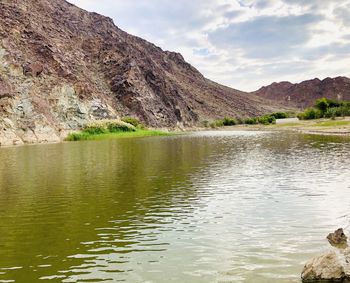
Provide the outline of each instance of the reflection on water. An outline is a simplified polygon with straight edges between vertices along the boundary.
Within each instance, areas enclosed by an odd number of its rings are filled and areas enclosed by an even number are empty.
[[[327,247],[325,235],[339,226],[349,227],[350,185],[350,143],[348,139],[262,132],[202,132],[186,136],[112,140],[0,149],[0,282],[243,282],[299,282],[299,275],[304,262]]]

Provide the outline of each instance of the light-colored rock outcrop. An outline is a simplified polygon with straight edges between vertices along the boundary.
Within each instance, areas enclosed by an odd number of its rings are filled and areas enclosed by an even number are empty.
[[[314,258],[305,265],[302,275],[303,282],[313,281],[328,280],[343,280],[347,275],[345,272],[345,267],[347,263],[346,263],[344,255],[332,250],[325,254]]]
[[[301,277],[303,282],[350,282],[350,249],[347,245],[347,238],[342,229],[339,229],[333,233],[329,234],[327,238],[332,246],[331,250],[322,255],[318,256],[307,262],[303,269]],[[338,246],[339,242],[342,246]]]

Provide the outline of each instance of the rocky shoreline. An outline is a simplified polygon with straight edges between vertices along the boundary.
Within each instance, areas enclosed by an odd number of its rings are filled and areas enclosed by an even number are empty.
[[[350,117],[345,118],[336,120],[336,121],[323,119],[318,121],[301,121],[297,123],[288,124],[288,123],[264,126],[266,125],[239,125],[220,128],[214,130],[223,131],[277,131],[275,132],[288,131],[297,132],[303,134],[308,134],[332,136],[341,136],[350,137]],[[13,146],[29,144],[37,144],[58,143],[63,141],[68,135],[75,131],[60,129],[58,130],[45,124],[41,124],[40,121],[36,121],[36,127],[31,130],[25,129],[27,130],[16,129],[11,120],[4,118],[2,124],[6,123],[6,131],[0,131],[0,147],[7,146]],[[150,128],[153,130],[157,130],[169,132],[189,132],[213,130],[214,129],[199,127],[179,127],[173,128],[165,127],[163,128]],[[319,126],[320,123],[327,123],[329,122],[336,124],[332,126]],[[338,121],[340,124],[336,125]]]

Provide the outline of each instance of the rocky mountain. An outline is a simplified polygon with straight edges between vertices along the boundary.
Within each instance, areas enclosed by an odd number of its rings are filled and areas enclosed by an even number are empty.
[[[313,106],[316,100],[323,97],[336,100],[350,100],[350,79],[346,77],[338,77],[334,78],[327,78],[323,80],[318,79],[308,80],[297,84],[293,84],[289,82],[274,83],[268,86],[263,87],[254,93],[253,94],[263,98],[268,99],[282,103],[285,105],[294,107],[303,108]]]
[[[179,54],[162,50],[158,47],[140,38],[128,34],[117,27],[110,18],[83,10],[63,0],[0,0],[0,144],[46,141],[57,141],[69,131],[77,129],[90,120],[105,118],[116,118],[128,115],[137,117],[152,127],[183,127],[197,125],[204,120],[216,119],[225,116],[251,116],[273,111],[273,107],[262,99],[218,84],[205,78]]]

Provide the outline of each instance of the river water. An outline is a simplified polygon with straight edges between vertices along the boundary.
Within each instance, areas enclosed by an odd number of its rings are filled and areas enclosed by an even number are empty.
[[[182,136],[123,139],[4,148],[0,148],[0,282],[34,283],[39,282],[189,282],[300,282],[300,274],[305,261],[327,249],[326,235],[341,226],[349,230],[350,192],[350,139],[282,133],[256,132],[202,132]]]

